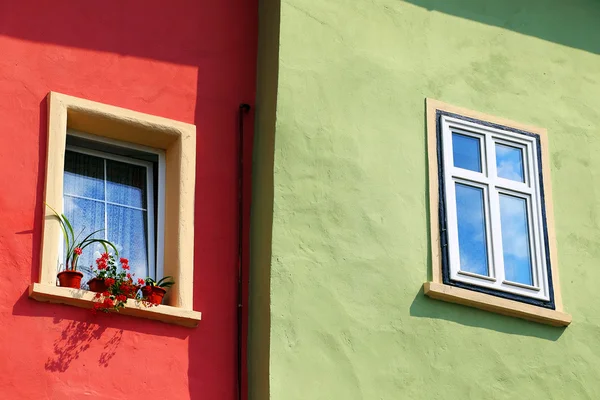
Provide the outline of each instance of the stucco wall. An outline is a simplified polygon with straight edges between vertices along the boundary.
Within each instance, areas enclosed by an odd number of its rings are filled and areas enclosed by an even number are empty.
[[[273,176],[274,197],[270,286],[269,371],[266,377],[272,400],[315,399],[593,399],[600,393],[600,321],[597,310],[600,248],[600,204],[595,186],[599,180],[600,120],[600,4],[593,0],[496,1],[290,0],[282,2]],[[551,165],[561,285],[565,308],[575,321],[565,330],[424,298],[421,287],[430,275],[424,98],[429,97],[486,113],[549,129]],[[258,328],[250,346],[263,346]],[[250,324],[267,322],[253,311]]]
[[[227,400],[237,399],[237,226],[237,115],[239,102],[253,103],[255,88],[257,2],[244,0],[164,2],[160,1],[126,2],[109,0],[101,2],[42,1],[0,1],[0,223],[0,398],[9,400],[32,399],[148,399],[153,398]],[[68,306],[40,303],[26,297],[28,285],[37,279],[39,268],[47,125],[46,96],[50,90],[178,120],[197,125],[197,156],[194,308],[204,314],[198,328],[192,329],[119,315],[92,316],[89,311]],[[251,158],[252,119],[247,122],[246,157]]]

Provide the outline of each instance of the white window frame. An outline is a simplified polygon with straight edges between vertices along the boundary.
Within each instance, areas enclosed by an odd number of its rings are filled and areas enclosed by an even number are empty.
[[[147,193],[147,206],[148,230],[147,234],[148,246],[148,276],[156,280],[161,279],[164,275],[164,217],[165,195],[164,191],[165,185],[165,154],[163,150],[102,137],[79,131],[68,129],[67,135],[123,148],[127,148],[151,154],[157,155],[158,161],[157,188],[154,188],[154,166],[152,162],[137,159],[79,146],[67,145],[66,150],[130,164],[146,167]],[[112,203],[107,200],[105,192],[105,214],[104,218],[105,226],[105,239],[107,230],[107,205]],[[59,254],[60,260],[64,260],[64,244],[61,239]],[[104,183],[106,192],[106,162],[104,162]],[[101,201],[84,197],[69,194],[69,196],[79,198],[96,201]],[[118,204],[115,205],[141,210],[141,208]],[[154,204],[154,190],[157,190],[157,204]],[[154,215],[154,207],[157,207],[156,214],[156,222]]]
[[[441,120],[444,190],[449,266],[450,280],[543,301],[550,301],[551,295],[548,274],[542,207],[541,188],[538,153],[538,144],[535,137],[461,119],[442,114]],[[483,189],[489,276],[485,276],[460,270],[457,211],[456,207],[455,186],[458,182]],[[526,199],[530,244],[533,286],[505,280],[499,198],[500,193]],[[482,173],[454,167],[452,140],[453,133],[479,138]],[[521,148],[523,157],[525,183],[497,177],[495,147],[496,143]]]

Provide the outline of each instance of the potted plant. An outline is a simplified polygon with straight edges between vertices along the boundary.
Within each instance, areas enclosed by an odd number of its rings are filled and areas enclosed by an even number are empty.
[[[111,310],[118,311],[125,306],[127,299],[139,299],[138,294],[141,285],[145,284],[145,279],[139,279],[134,284],[134,274],[127,272],[130,270],[129,261],[125,258],[119,258],[120,268],[116,260],[116,258],[108,253],[103,253],[96,261],[96,267],[91,269],[95,277],[87,283],[92,291],[96,291],[95,301],[92,312],[101,311],[107,312]]]
[[[121,271],[118,271],[116,260],[117,259],[108,253],[103,253],[96,261],[96,267],[91,266],[91,271],[94,277],[87,282],[87,284],[90,290],[97,293],[101,293],[106,292],[111,285],[107,284],[106,280],[109,279],[119,281],[133,276],[131,274],[126,272],[130,269],[128,259],[120,257]]]
[[[94,243],[100,243],[104,248],[108,253],[108,246],[112,247],[117,255],[118,253],[116,247],[108,241],[103,239],[93,238],[91,237],[102,230],[98,230],[91,233],[82,240],[78,240],[84,229],[76,236],[74,227],[65,215],[57,213],[51,206],[47,205],[52,211],[58,220],[64,236],[66,248],[65,263],[64,265],[65,269],[57,274],[58,279],[61,287],[67,287],[79,289],[81,285],[81,281],[83,274],[77,270],[78,260],[85,248]]]
[[[153,279],[149,277],[145,280],[146,285],[142,289],[143,299],[149,303],[156,305],[161,304],[165,295],[167,291],[166,289],[169,288],[175,284],[175,282],[171,276],[166,276],[157,282]]]
[[[102,293],[108,290],[108,288],[105,283],[105,279],[101,278],[95,277],[90,280],[87,283],[88,286],[90,291],[98,293]]]

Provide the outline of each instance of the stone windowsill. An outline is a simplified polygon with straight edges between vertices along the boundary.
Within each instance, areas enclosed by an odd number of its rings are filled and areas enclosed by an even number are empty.
[[[201,312],[194,311],[166,305],[162,305],[147,307],[140,302],[130,299],[129,298],[125,307],[119,311],[120,314],[149,319],[161,321],[167,323],[190,327],[196,327],[201,319]],[[38,301],[65,304],[90,309],[93,305],[93,300],[96,293],[85,290],[76,289],[33,283],[29,288],[29,297]]]
[[[424,294],[434,299],[455,303],[477,308],[496,313],[520,318],[548,325],[564,327],[568,326],[572,321],[572,316],[561,311],[553,310],[489,295],[435,282],[426,282],[424,285]]]

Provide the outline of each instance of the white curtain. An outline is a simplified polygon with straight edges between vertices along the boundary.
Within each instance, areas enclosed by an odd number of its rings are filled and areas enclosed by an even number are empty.
[[[132,273],[139,277],[144,278],[149,275],[148,248],[147,183],[146,167],[67,150],[65,157],[64,196],[64,211],[80,240],[84,238],[93,231],[103,229],[92,237],[108,239],[118,248],[121,257],[129,258]],[[83,284],[91,278],[89,267],[95,264],[95,260],[104,250],[100,244],[87,246],[79,259],[78,269],[84,273]]]

